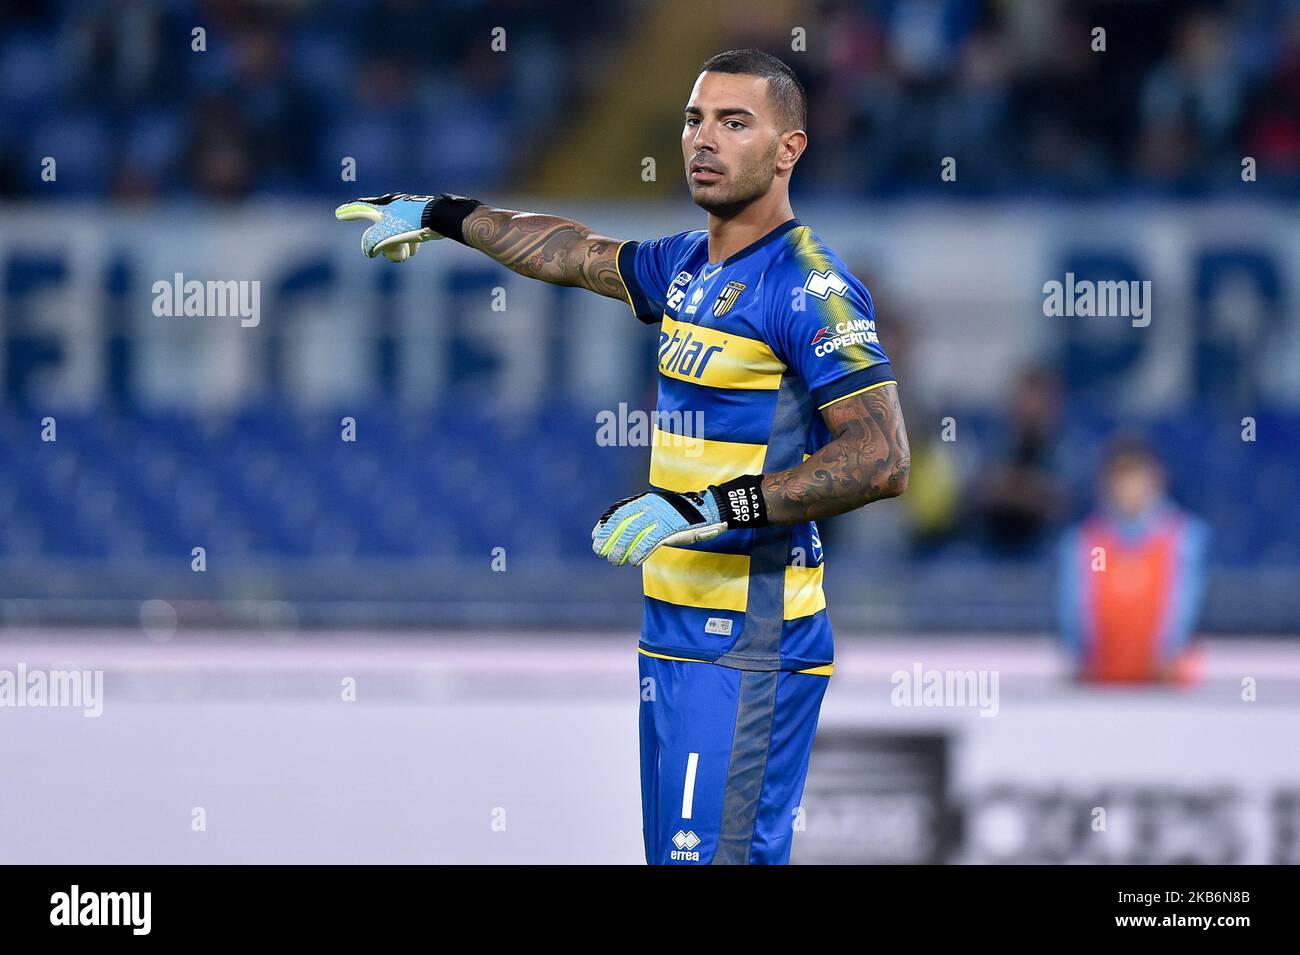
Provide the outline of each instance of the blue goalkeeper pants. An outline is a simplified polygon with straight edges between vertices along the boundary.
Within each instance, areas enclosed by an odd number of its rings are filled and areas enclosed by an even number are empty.
[[[648,864],[786,864],[789,860],[796,816],[802,795],[820,708],[829,679],[827,675],[786,671],[744,671],[712,664],[653,657],[640,653],[640,723],[643,832]]]

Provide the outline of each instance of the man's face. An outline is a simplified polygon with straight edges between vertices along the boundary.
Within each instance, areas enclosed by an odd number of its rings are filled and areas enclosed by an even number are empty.
[[[704,72],[698,77],[685,110],[682,147],[688,185],[694,202],[708,211],[723,215],[737,211],[768,192],[777,172],[782,130],[775,106],[767,95],[767,79],[751,75]]]
[[[1159,468],[1153,462],[1135,459],[1122,459],[1113,465],[1104,479],[1104,494],[1110,506],[1127,518],[1137,518],[1157,503],[1164,493],[1163,477]]]

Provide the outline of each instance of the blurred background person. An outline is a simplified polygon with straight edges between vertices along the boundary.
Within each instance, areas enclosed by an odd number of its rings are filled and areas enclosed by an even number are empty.
[[[1146,443],[1134,436],[1117,439],[1109,449],[1099,476],[1101,499],[1099,508],[1063,538],[1060,555],[1060,627],[1078,679],[1098,683],[1189,682],[1196,678],[1197,651],[1192,642],[1204,586],[1208,531],[1203,521],[1185,512],[1168,498],[1163,467]]]
[[[995,439],[995,448],[970,493],[979,537],[996,555],[1015,557],[1035,556],[1066,513],[1068,500],[1060,444],[1062,430],[1060,385],[1056,376],[1045,368],[1034,368],[1024,372],[1016,383],[1002,431]]]

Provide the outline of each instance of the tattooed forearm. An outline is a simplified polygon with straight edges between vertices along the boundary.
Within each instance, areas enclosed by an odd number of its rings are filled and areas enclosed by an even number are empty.
[[[521,275],[554,284],[582,287],[605,296],[624,300],[627,295],[616,265],[619,241],[594,234],[587,227],[568,219],[548,215],[497,209],[482,204],[463,222],[466,242]]]
[[[825,410],[825,419],[835,438],[797,467],[764,476],[763,490],[770,520],[774,523],[790,523],[840,514],[882,498],[898,496],[906,488],[910,463],[910,453],[896,386],[891,384],[834,403]]]

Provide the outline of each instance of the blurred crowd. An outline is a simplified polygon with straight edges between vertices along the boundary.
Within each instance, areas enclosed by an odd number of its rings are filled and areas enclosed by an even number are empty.
[[[0,6],[0,196],[47,197],[40,175],[43,156],[56,157],[60,196],[133,199],[160,197],[236,199],[259,193],[286,195],[338,192],[345,157],[355,160],[370,182],[448,182],[465,191],[509,183],[555,131],[554,120],[590,77],[572,65],[604,63],[597,52],[625,9],[566,0],[460,0],[435,4],[416,0],[325,0],[321,2],[254,2],[247,0],[122,0],[112,3],[28,0]],[[491,51],[492,30],[505,25],[508,56]]]
[[[369,181],[453,183],[462,191],[513,188],[583,113],[577,108],[607,74],[644,13],[640,4],[509,0],[299,0],[123,0],[110,4],[64,0],[29,0],[0,6],[0,197],[39,197],[43,157],[57,158],[60,196],[131,198],[337,193],[343,156],[355,159]],[[781,54],[805,76],[812,96],[811,133],[817,145],[801,166],[800,189],[851,196],[955,192],[938,177],[941,157],[958,157],[956,192],[1087,194],[1121,191],[1194,194],[1240,191],[1242,157],[1256,158],[1260,191],[1274,195],[1300,192],[1300,3],[1289,0],[1222,0],[1210,3],[1163,0],[831,0],[793,7],[795,22],[808,24],[807,52],[785,52],[789,33],[731,3],[704,6],[684,29],[712,29],[724,46],[756,45]],[[494,54],[489,44],[494,26],[506,26],[509,55]],[[1105,27],[1105,51],[1095,50],[1097,26]],[[201,52],[192,30],[206,29]]]
[[[812,134],[821,147],[808,153],[817,188],[847,193],[940,192],[939,158],[958,157],[957,180],[963,192],[1078,194],[1144,193],[1189,195],[1240,192],[1243,156],[1257,160],[1258,181],[1272,194],[1295,194],[1300,183],[1300,4],[1286,0],[1077,0],[875,0],[867,3],[833,0],[823,5],[829,46],[810,44],[808,79],[813,105]]]

